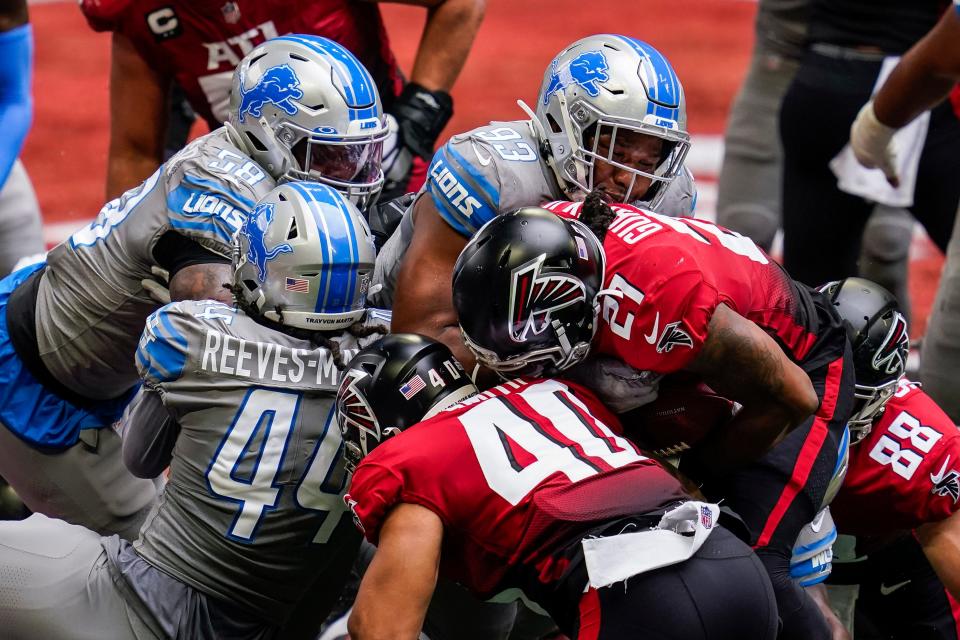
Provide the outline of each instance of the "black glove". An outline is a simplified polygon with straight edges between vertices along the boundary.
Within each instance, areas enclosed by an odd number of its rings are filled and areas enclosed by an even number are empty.
[[[430,91],[417,83],[409,82],[393,104],[392,113],[398,121],[402,143],[414,154],[428,161],[432,159],[434,143],[453,113],[451,96],[445,91]]]
[[[408,193],[387,201],[379,201],[368,209],[369,225],[374,238],[375,249],[379,252],[384,244],[398,227],[405,212],[412,205],[417,193]]]

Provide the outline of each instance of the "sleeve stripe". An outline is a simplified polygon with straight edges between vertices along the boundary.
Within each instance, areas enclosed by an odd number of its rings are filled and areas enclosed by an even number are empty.
[[[450,159],[454,160],[457,166],[467,172],[468,176],[462,176],[462,173],[458,172],[458,177],[466,177],[471,186],[475,189],[482,191],[486,200],[483,204],[489,206],[495,210],[499,209],[499,191],[461,154],[448,144],[441,149],[441,153],[449,152],[449,158],[445,158],[448,166],[454,166]]]
[[[250,210],[254,208],[255,202],[235,191],[226,189],[225,184],[189,175],[184,175],[182,182],[188,185],[194,186],[207,192],[218,194],[233,200],[238,204]]]
[[[435,191],[435,187],[432,182],[428,182],[427,187],[434,204],[441,216],[452,227],[459,233],[469,238],[478,230],[468,218],[452,207],[442,195],[438,195]]]

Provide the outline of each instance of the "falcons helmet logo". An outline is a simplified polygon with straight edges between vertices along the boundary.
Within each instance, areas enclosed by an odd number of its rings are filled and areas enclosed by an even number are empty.
[[[357,382],[368,376],[366,372],[357,369],[347,371],[338,389],[336,402],[337,409],[338,425],[345,440],[358,441],[362,454],[366,455],[371,448],[367,444],[367,436],[374,438],[377,443],[381,440],[382,434],[378,420],[366,400],[357,388]]]
[[[955,504],[960,497],[960,473],[954,469],[947,470],[950,460],[949,455],[938,473],[929,475],[934,485],[931,494],[947,497],[951,497]]]
[[[882,344],[875,354],[872,363],[873,369],[889,374],[894,374],[904,371],[909,348],[909,342],[907,326],[905,319],[899,312],[894,312],[893,322]]]
[[[551,323],[552,313],[586,300],[586,290],[584,284],[578,279],[565,274],[553,274],[541,276],[540,271],[547,254],[542,254],[536,258],[514,269],[512,273],[508,324],[510,338],[516,342],[525,342],[533,335],[540,335]]]

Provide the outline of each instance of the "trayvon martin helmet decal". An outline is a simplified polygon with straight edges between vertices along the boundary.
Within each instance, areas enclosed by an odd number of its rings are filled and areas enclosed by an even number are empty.
[[[600,242],[584,225],[575,220],[561,218],[544,209],[532,207],[496,217],[481,228],[463,250],[454,268],[453,285],[454,303],[465,342],[481,364],[502,373],[520,373],[532,375],[569,368],[587,356],[596,327],[596,318],[603,279],[605,258]]]
[[[288,326],[320,331],[340,330],[360,320],[364,316],[366,296],[374,266],[375,254],[371,234],[366,222],[355,206],[342,194],[327,186],[315,183],[289,182],[275,188],[260,200],[239,231],[234,262],[234,290],[241,305],[249,313]]]
[[[600,34],[581,39],[564,50],[551,62],[542,82],[535,114],[539,129],[549,145],[551,153],[551,165],[565,191],[573,198],[590,192],[594,186],[594,165],[604,162],[635,174],[622,199],[627,202],[644,201],[647,207],[655,208],[663,198],[667,186],[680,173],[689,147],[684,92],[678,77],[665,57],[651,45],[627,36]],[[660,137],[664,142],[660,161],[652,171],[645,171],[620,163],[615,152],[626,131]],[[640,175],[653,180],[646,194],[633,193],[634,184]],[[600,146],[601,139],[608,141],[606,149]]]
[[[874,422],[882,413],[887,402],[895,392],[899,381],[904,375],[909,348],[908,326],[895,297],[881,286],[863,278],[848,278],[826,284],[820,288],[829,298],[844,322],[852,349],[856,381],[854,409],[848,423],[851,433],[851,443],[857,442],[868,435]]]
[[[363,209],[375,199],[384,183],[381,165],[382,143],[388,133],[377,89],[370,74],[352,54],[335,42],[318,36],[294,34],[268,40],[243,57],[234,74],[227,127],[236,142],[276,180],[305,180],[322,182],[342,192]]]
[[[442,410],[474,394],[477,390],[459,363],[445,345],[417,334],[393,334],[384,337],[359,352],[351,361],[343,376],[336,398],[337,421],[345,444],[346,461],[351,470],[371,451],[384,440],[438,413]]]

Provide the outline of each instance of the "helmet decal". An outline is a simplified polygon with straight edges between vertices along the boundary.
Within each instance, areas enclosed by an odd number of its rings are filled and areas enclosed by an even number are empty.
[[[293,248],[287,243],[281,243],[270,249],[265,246],[265,235],[274,217],[274,211],[275,205],[270,203],[260,203],[245,220],[241,232],[248,238],[247,259],[257,266],[259,282],[266,282],[267,263],[284,253],[293,253]]]
[[[582,53],[565,65],[558,67],[556,59],[552,64],[550,74],[550,82],[542,97],[543,104],[546,105],[553,94],[562,91],[571,84],[579,85],[592,97],[599,96],[599,83],[607,82],[609,78],[607,61],[603,53],[599,49]]]
[[[907,325],[903,315],[895,311],[893,321],[882,344],[873,357],[872,365],[875,370],[891,374],[904,371],[906,365],[906,359],[909,348]]]
[[[267,104],[272,104],[278,107],[290,115],[295,115],[299,109],[292,101],[301,99],[304,95],[300,87],[300,81],[293,69],[287,64],[282,64],[267,69],[257,82],[255,86],[248,90],[244,88],[244,82],[240,81],[241,102],[238,113],[238,119],[243,120],[248,115],[258,119],[262,114],[262,108]]]
[[[345,373],[337,393],[336,408],[341,433],[347,433],[348,425],[354,427],[358,430],[364,456],[372,447],[367,445],[367,435],[380,442],[382,435],[377,418],[367,401],[357,387],[357,383],[368,376],[368,373],[360,369],[349,369]]]
[[[586,290],[584,284],[578,279],[565,274],[553,274],[540,277],[540,271],[547,254],[543,254],[514,269],[511,275],[511,284],[508,325],[510,338],[516,342],[524,342],[532,335],[539,335],[550,325],[552,313],[572,305],[586,300]]]

